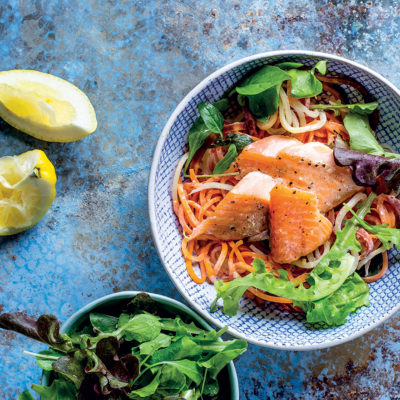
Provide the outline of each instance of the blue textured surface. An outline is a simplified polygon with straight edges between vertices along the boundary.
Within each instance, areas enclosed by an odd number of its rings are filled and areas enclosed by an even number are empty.
[[[62,321],[87,302],[108,293],[125,289],[143,289],[180,299],[162,267],[152,243],[147,214],[146,194],[148,174],[155,142],[169,115],[185,94],[209,73],[233,60],[262,51],[299,48],[337,53],[370,66],[400,87],[400,54],[399,50],[400,2],[384,0],[370,1],[243,0],[231,1],[156,0],[136,1],[54,1],[0,0],[0,69],[29,68],[50,72],[73,82],[86,92],[95,106],[99,123],[97,132],[79,142],[67,144],[50,144],[34,140],[0,122],[1,141],[0,156],[15,154],[34,148],[43,148],[55,165],[58,174],[57,197],[47,216],[35,228],[11,238],[1,239],[0,308],[7,311],[24,310],[35,313],[54,312]],[[329,349],[305,353],[283,352],[250,346],[249,351],[236,363],[243,399],[400,399],[400,359],[399,352],[400,316],[396,315],[381,327],[350,343]],[[40,346],[12,334],[0,332],[0,373],[3,378],[0,388],[0,399],[10,399],[39,379],[40,373],[33,360],[21,354],[22,349],[38,350]]]

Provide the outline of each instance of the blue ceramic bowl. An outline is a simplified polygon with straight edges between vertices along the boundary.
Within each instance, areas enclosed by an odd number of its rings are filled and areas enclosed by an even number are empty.
[[[278,349],[293,350],[308,350],[322,348],[340,344],[360,336],[380,324],[400,308],[400,267],[397,249],[392,250],[389,255],[390,268],[384,278],[370,285],[370,307],[364,307],[351,316],[345,325],[336,328],[320,330],[306,324],[301,314],[284,312],[271,302],[265,309],[258,308],[251,300],[242,299],[238,316],[228,317],[220,311],[210,314],[210,305],[215,296],[214,287],[208,284],[197,285],[189,278],[180,250],[182,234],[172,208],[171,187],[174,172],[177,162],[184,152],[189,129],[198,115],[197,106],[201,101],[213,102],[221,98],[225,91],[253,69],[265,65],[285,61],[301,62],[312,67],[318,61],[324,59],[328,60],[328,73],[341,73],[358,80],[379,102],[380,123],[376,132],[380,143],[387,143],[400,150],[399,138],[400,114],[400,91],[383,77],[366,67],[341,57],[320,53],[304,51],[279,51],[255,55],[235,62],[224,67],[209,76],[196,86],[180,103],[169,119],[161,134],[155,152],[150,176],[148,200],[153,237],[158,251],[165,268],[178,290],[197,312],[219,327],[228,325],[231,334],[259,345]],[[347,87],[345,89],[351,101],[361,100],[358,93]]]
[[[122,310],[123,306],[140,292],[136,291],[125,291],[104,296],[88,304],[72,315],[61,327],[60,332],[68,334],[79,330],[89,323],[89,313],[96,311],[104,311],[111,308],[115,311],[116,308]],[[206,330],[210,332],[213,328],[196,313],[182,303],[170,298],[160,295],[152,293],[148,293],[153,300],[160,304],[162,308],[174,315],[178,315],[187,318]],[[236,371],[233,362],[230,362],[225,369],[221,371],[219,378],[229,385],[230,396],[229,400],[239,400],[239,386]],[[49,385],[49,375],[43,375],[42,380],[43,385]]]

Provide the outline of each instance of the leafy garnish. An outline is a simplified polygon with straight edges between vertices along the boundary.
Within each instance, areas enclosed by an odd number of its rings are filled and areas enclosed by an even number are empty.
[[[350,149],[368,154],[391,158],[400,158],[399,154],[392,153],[385,151],[376,139],[370,127],[368,119],[365,115],[361,115],[355,112],[349,112],[344,118],[343,120],[345,127],[349,134],[350,138]]]
[[[283,62],[273,65],[275,66],[282,69],[292,69],[299,68],[304,66],[304,64],[295,62]]]
[[[296,281],[289,281],[287,271],[282,269],[278,271],[280,275],[278,278],[271,272],[252,273],[242,278],[238,278],[230,282],[216,281],[214,285],[217,291],[217,296],[211,307],[212,312],[216,310],[216,303],[219,298],[223,299],[225,313],[232,316],[236,314],[240,298],[249,287],[254,287],[272,294],[297,301],[306,302],[315,301],[328,296],[338,289],[348,277],[355,271],[355,257],[349,254],[350,250],[361,251],[361,246],[356,239],[356,232],[358,228],[357,221],[354,217],[344,222],[345,226],[342,230],[336,232],[336,240],[329,251],[311,272],[307,280],[309,289],[302,285],[297,286]],[[371,193],[366,200],[362,203],[357,211],[357,216],[362,219],[369,212],[372,202],[376,195]],[[254,266],[255,270],[260,271],[264,270],[260,265],[264,260],[257,260]]]
[[[241,134],[229,132],[225,139],[216,139],[214,143],[211,147],[215,147],[224,146],[228,145],[233,144],[235,145],[237,150],[242,150],[248,145],[254,142],[253,141],[253,140],[249,135],[245,134]]]
[[[400,247],[400,229],[392,228],[388,228],[387,224],[379,225],[372,225],[357,216],[352,209],[345,205],[348,209],[354,216],[358,223],[360,225],[366,230],[371,233],[377,236],[388,251],[393,245]]]
[[[227,105],[226,101],[222,101],[222,99],[213,104],[207,103],[200,103],[199,108],[200,116],[195,121],[189,130],[188,139],[188,144],[189,148],[188,153],[188,158],[185,164],[184,170],[186,171],[196,153],[203,145],[208,136],[213,133],[218,133],[222,136],[222,129],[224,120],[220,111],[224,109]],[[204,121],[203,117],[205,117],[208,122]],[[213,129],[217,129],[214,132]]]
[[[341,104],[339,100],[336,104],[316,104],[310,105],[310,109],[329,110],[350,110],[355,113],[360,114],[371,114],[378,106],[378,102],[376,101],[368,103]]]
[[[18,400],[35,400],[35,399],[31,393],[27,390],[26,390],[20,394],[17,399]]]
[[[259,120],[264,121],[270,116],[274,114],[277,110],[279,105],[279,91],[281,86],[281,82],[279,84],[265,91],[255,95],[248,95],[249,109],[254,116]]]
[[[218,133],[222,136],[222,128],[224,123],[224,119],[220,111],[215,106],[210,103],[203,102],[198,105],[198,109],[200,114],[207,129],[214,133]]]
[[[227,152],[223,158],[218,162],[214,168],[213,173],[214,174],[220,174],[224,172],[229,168],[232,163],[236,158],[238,154],[235,144],[231,144],[229,147]]]
[[[261,93],[275,86],[279,85],[286,80],[291,79],[291,77],[288,73],[277,67],[268,65],[262,68],[258,71],[247,78],[241,85],[236,87],[236,91],[240,94],[245,95],[256,95]]]
[[[32,385],[32,388],[45,400],[64,400],[77,399],[81,400],[128,399],[152,398],[157,399],[201,399],[203,395],[217,396],[219,392],[218,374],[230,361],[246,350],[248,344],[243,340],[230,340],[222,343],[220,336],[227,330],[215,331],[206,331],[193,323],[185,323],[180,317],[166,318],[168,311],[145,294],[139,294],[126,306],[118,317],[111,315],[96,313],[91,313],[83,330],[70,335],[59,335],[57,328],[60,323],[52,316],[44,316],[37,319],[20,313],[0,315],[1,327],[22,333],[46,343],[51,342],[56,347],[36,353],[24,352],[36,357],[38,364],[46,371],[51,373],[51,386]],[[19,400],[32,400],[33,396],[26,391],[19,396]]]
[[[322,84],[315,76],[315,70],[319,71],[323,76],[326,72],[326,68],[327,60],[320,60],[311,70],[306,70],[292,69],[287,72],[291,77],[291,97],[300,98],[313,97],[321,93],[323,88]]]
[[[333,154],[336,163],[341,166],[352,166],[353,170],[353,178],[357,185],[374,187],[377,184],[380,177],[384,179],[388,188],[395,191],[397,193],[400,188],[400,158],[388,158],[380,156],[367,154],[357,151],[339,148],[335,148]]]
[[[342,286],[330,295],[322,299],[312,302],[300,302],[294,301],[293,305],[302,308],[306,313],[307,322],[312,323],[322,322],[329,326],[338,326],[344,324],[348,315],[354,312],[360,307],[369,305],[369,287],[356,272],[345,280]]]

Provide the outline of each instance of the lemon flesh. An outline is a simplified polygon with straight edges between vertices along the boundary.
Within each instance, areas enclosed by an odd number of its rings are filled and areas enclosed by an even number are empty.
[[[17,156],[8,156],[0,158],[0,234],[1,236],[14,234],[25,230],[36,224],[46,213],[55,198],[56,193],[55,189],[56,179],[55,171],[53,166],[46,156],[44,152],[40,150],[32,150]]]
[[[12,70],[0,72],[0,117],[16,128],[38,139],[54,142],[69,142],[81,139],[94,131],[98,127],[94,108],[85,94],[74,85],[62,79],[49,74],[31,70]]]

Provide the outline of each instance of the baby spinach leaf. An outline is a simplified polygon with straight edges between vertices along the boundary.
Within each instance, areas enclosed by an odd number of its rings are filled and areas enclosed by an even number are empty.
[[[303,66],[304,66],[304,64],[295,62],[282,62],[274,65],[277,67],[283,69],[294,69],[299,68]]]
[[[213,174],[220,174],[227,170],[236,158],[238,154],[237,151],[235,144],[231,144],[228,149],[227,153],[225,155],[216,165],[213,171]]]
[[[39,366],[44,370],[47,371],[51,371],[52,369],[52,365],[57,359],[65,354],[58,352],[51,349],[47,349],[49,350],[43,350],[38,353],[39,354],[46,357],[36,357],[36,361]],[[48,357],[49,355],[49,358],[45,358]]]
[[[356,272],[347,278],[341,287],[329,296],[314,302],[298,302],[294,301],[293,305],[302,308],[306,313],[307,322],[312,323],[322,322],[330,326],[338,326],[344,324],[346,321],[346,317],[351,313],[356,311],[360,307],[369,305],[369,287]]]
[[[316,104],[310,105],[310,109],[329,110],[350,110],[355,113],[360,114],[371,114],[378,106],[378,102],[376,101],[368,103],[342,104],[339,102],[335,104]]]
[[[118,330],[114,334],[119,337],[119,336],[123,336],[129,341],[135,340],[141,343],[155,339],[159,335],[161,331],[161,324],[158,318],[150,314],[139,314],[128,320],[129,321],[123,320],[122,326],[118,321]]]
[[[116,328],[118,322],[118,318],[111,316],[99,313],[90,313],[89,318],[93,328],[101,332],[113,332]]]
[[[361,246],[356,239],[356,232],[358,228],[357,219],[354,217],[345,221],[345,227],[340,231],[336,231],[336,239],[328,253],[324,256],[316,267],[311,271],[307,281],[310,287],[306,288],[302,285],[296,287],[296,283],[289,280],[287,271],[282,269],[278,271],[280,275],[277,279],[272,272],[267,272],[258,274],[252,273],[242,278],[238,278],[230,282],[223,282],[219,280],[215,282],[214,286],[217,291],[217,296],[211,306],[211,311],[216,311],[216,302],[219,298],[223,299],[225,314],[234,316],[237,312],[238,304],[245,291],[252,286],[258,289],[264,290],[275,295],[285,297],[293,300],[306,302],[315,301],[328,296],[339,288],[347,278],[350,275],[354,272],[355,266],[355,258],[351,255],[347,253],[352,250],[361,251]],[[357,216],[362,219],[369,212],[372,202],[376,195],[372,192],[366,200],[362,203],[357,211]],[[256,263],[264,262],[261,260]]]
[[[176,366],[168,364],[164,364],[161,369],[160,380],[160,388],[164,388],[169,390],[175,391],[175,394],[179,394],[186,386],[186,377]]]
[[[353,210],[346,206],[350,212],[351,212],[358,223],[360,225],[366,230],[371,233],[377,236],[388,251],[394,244],[396,247],[400,247],[400,229],[392,228],[388,228],[387,224],[381,225],[372,225],[365,221],[355,214]]]
[[[367,117],[351,111],[345,116],[343,120],[345,127],[349,134],[350,138],[350,146],[351,150],[359,151],[364,153],[391,158],[400,158],[399,154],[390,153],[385,151],[375,138],[370,127],[369,122]]]
[[[323,88],[322,84],[315,76],[315,70],[318,70],[323,76],[326,72],[326,65],[327,61],[323,60],[318,62],[311,70],[304,70],[292,69],[287,72],[291,77],[291,97],[298,98],[313,97],[321,93]]]
[[[229,103],[229,102],[227,98],[223,98],[213,103],[214,108],[215,107],[222,113],[226,111],[227,111]]]
[[[250,135],[244,134],[235,133],[229,132],[225,139],[216,139],[214,143],[211,147],[215,147],[224,146],[228,145],[233,144],[235,145],[237,150],[241,151],[242,150],[248,145],[252,143],[253,143],[253,139],[249,136]]]
[[[17,399],[18,400],[35,400],[35,399],[31,393],[30,394],[29,390],[26,390],[20,394]]]
[[[165,335],[167,334],[160,333],[155,339],[142,343],[139,347],[141,356],[142,355],[147,355],[151,354],[157,350],[161,348],[163,348],[168,347],[171,343],[171,339],[173,338],[169,335]]]
[[[179,332],[184,332],[185,335],[190,335],[194,334],[195,335],[200,334],[205,332],[205,330],[198,327],[192,322],[189,324],[184,323],[179,316],[174,319],[169,318],[161,319],[160,322],[162,326],[162,330],[167,331]]]
[[[32,385],[32,389],[41,396],[41,400],[70,400],[76,398],[77,392],[75,386],[70,382],[60,379],[54,379],[50,386],[45,386],[34,384]]]
[[[203,102],[198,105],[198,109],[204,123],[208,130],[214,133],[218,133],[222,136],[222,130],[224,122],[224,119],[220,111],[214,105],[210,103]]]
[[[275,113],[278,109],[279,103],[279,91],[282,84],[279,84],[267,90],[255,95],[248,95],[249,107],[252,114],[259,120],[264,120]]]
[[[277,67],[268,65],[262,68],[258,71],[247,78],[244,81],[240,86],[236,87],[236,91],[240,94],[245,95],[256,95],[265,91],[275,86],[279,85],[286,80],[291,79],[291,77],[288,73]]]
[[[181,373],[185,375],[197,385],[200,385],[203,377],[201,368],[199,366],[196,361],[194,361],[187,359],[179,360],[163,361],[158,364],[170,365],[174,367]]]
[[[357,151],[339,148],[334,148],[334,158],[337,165],[344,166],[352,166],[353,174],[353,178],[357,185],[364,186],[375,186],[378,182],[378,178],[380,177],[384,178],[389,189],[393,189],[397,193],[400,188],[400,158],[388,158],[375,155],[367,154]]]

